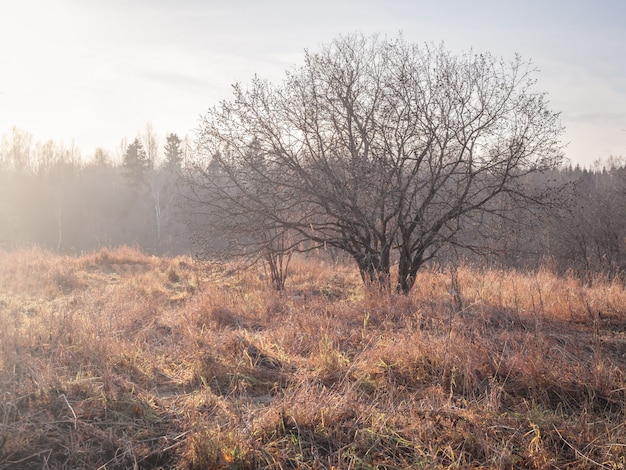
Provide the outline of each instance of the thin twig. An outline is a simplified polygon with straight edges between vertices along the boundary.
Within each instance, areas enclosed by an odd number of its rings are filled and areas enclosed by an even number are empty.
[[[23,458],[19,460],[15,461],[6,461],[7,464],[11,464],[12,465],[24,462],[38,456],[42,454],[49,453],[49,454],[54,450],[52,449],[46,449],[41,451]]]
[[[611,468],[603,464],[597,462],[590,458],[585,455],[566,440],[558,430],[556,426],[553,423],[553,427],[563,442],[572,449],[575,453],[577,455],[587,461],[591,463],[592,463],[600,468],[606,469],[610,469]]]
[[[73,416],[74,420],[74,425],[75,431],[77,428],[77,415],[76,415],[74,410],[70,404],[65,394],[61,394],[60,397],[62,397],[70,410]]]

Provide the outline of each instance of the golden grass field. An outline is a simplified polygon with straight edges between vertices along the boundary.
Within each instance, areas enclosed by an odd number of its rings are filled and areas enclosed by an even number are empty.
[[[623,469],[626,465],[626,290],[621,283],[596,280],[591,286],[544,271],[529,273],[458,267],[460,298],[451,294],[451,273],[423,270],[410,297],[365,290],[353,266],[334,266],[310,259],[295,258],[285,292],[276,292],[265,282],[262,270],[245,272],[232,265],[173,258],[149,257],[127,247],[76,257],[64,257],[36,249],[0,253],[0,469],[266,468],[281,469],[497,468],[590,468]]]

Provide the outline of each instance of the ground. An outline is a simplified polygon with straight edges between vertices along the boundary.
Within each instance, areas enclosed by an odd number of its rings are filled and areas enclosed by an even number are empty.
[[[409,297],[364,289],[353,266],[329,264],[316,259],[294,258],[286,290],[278,293],[265,283],[263,269],[243,271],[235,264],[200,262],[187,258],[151,258],[127,247],[76,257],[63,257],[36,249],[0,253],[0,468],[327,468],[624,468],[626,464],[626,291],[622,284],[597,278],[591,285],[544,270],[528,273],[463,266],[457,271],[461,297],[452,294],[449,272],[430,268],[421,272]]]

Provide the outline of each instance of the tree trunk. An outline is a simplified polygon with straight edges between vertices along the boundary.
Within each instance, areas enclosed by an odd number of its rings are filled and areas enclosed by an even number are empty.
[[[409,252],[400,249],[400,254],[396,290],[398,294],[408,295],[415,282],[416,274],[422,264],[422,256],[412,258]]]
[[[396,290],[399,294],[408,295],[410,291],[414,284],[415,277],[409,275],[410,267],[410,260],[407,261],[405,256],[401,256],[399,262],[398,274]]]
[[[374,255],[370,254],[369,255],[355,256],[361,277],[365,285],[369,287],[372,286],[381,290],[390,290],[390,271],[389,252],[382,252],[384,253]]]

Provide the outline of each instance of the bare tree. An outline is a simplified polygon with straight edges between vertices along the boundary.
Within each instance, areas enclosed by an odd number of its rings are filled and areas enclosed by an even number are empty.
[[[592,280],[595,274],[601,273],[608,277],[623,276],[626,268],[626,195],[623,190],[626,179],[626,167],[621,159],[613,157],[605,163],[597,161],[591,170],[570,170],[563,176],[574,180],[571,190],[570,203],[563,206],[558,217],[554,219],[550,228],[553,245],[553,255],[558,259],[561,269],[570,270],[588,281]]]
[[[401,37],[393,40],[353,35],[339,37],[316,53],[306,52],[304,65],[290,72],[279,86],[257,78],[247,87],[235,84],[233,100],[223,102],[204,116],[198,138],[200,150],[192,179],[198,203],[231,222],[240,216],[240,230],[249,222],[248,229],[262,220],[265,228],[288,230],[295,235],[290,250],[307,240],[307,246],[331,246],[347,252],[356,262],[365,282],[389,286],[391,263],[398,259],[397,291],[407,294],[413,285],[417,271],[445,245],[460,243],[463,230],[479,230],[485,213],[498,214],[503,198],[514,204],[541,203],[543,194],[534,194],[525,183],[529,175],[555,168],[561,161],[559,138],[561,131],[558,115],[548,110],[544,94],[535,91],[534,67],[516,56],[510,63],[489,54],[466,53],[455,56],[440,46],[407,44]]]
[[[150,174],[150,187],[154,208],[156,227],[156,238],[155,247],[158,252],[162,252],[163,248],[163,232],[172,207],[176,193],[175,187],[181,172],[183,155],[182,142],[176,134],[170,133],[166,139],[166,143],[164,147],[164,160],[158,168],[153,168]]]
[[[232,166],[223,167],[213,160],[208,166],[198,162],[187,169],[185,176],[187,191],[184,206],[194,233],[195,242],[200,245],[202,251],[224,257],[241,256],[247,258],[252,263],[260,261],[270,270],[270,279],[274,287],[278,290],[284,289],[289,262],[299,240],[290,229],[278,221],[295,213],[295,207],[284,207],[285,199],[275,198],[275,191],[282,191],[278,186],[270,193],[264,181],[255,179],[258,175],[257,170],[264,166],[264,172],[270,171],[264,161],[264,156],[259,153],[258,142],[254,141],[246,146],[243,153],[248,164],[239,165],[234,162]]]
[[[0,150],[0,163],[3,169],[9,169],[19,173],[25,173],[32,170],[33,136],[29,133],[14,126],[10,135],[3,135]]]

